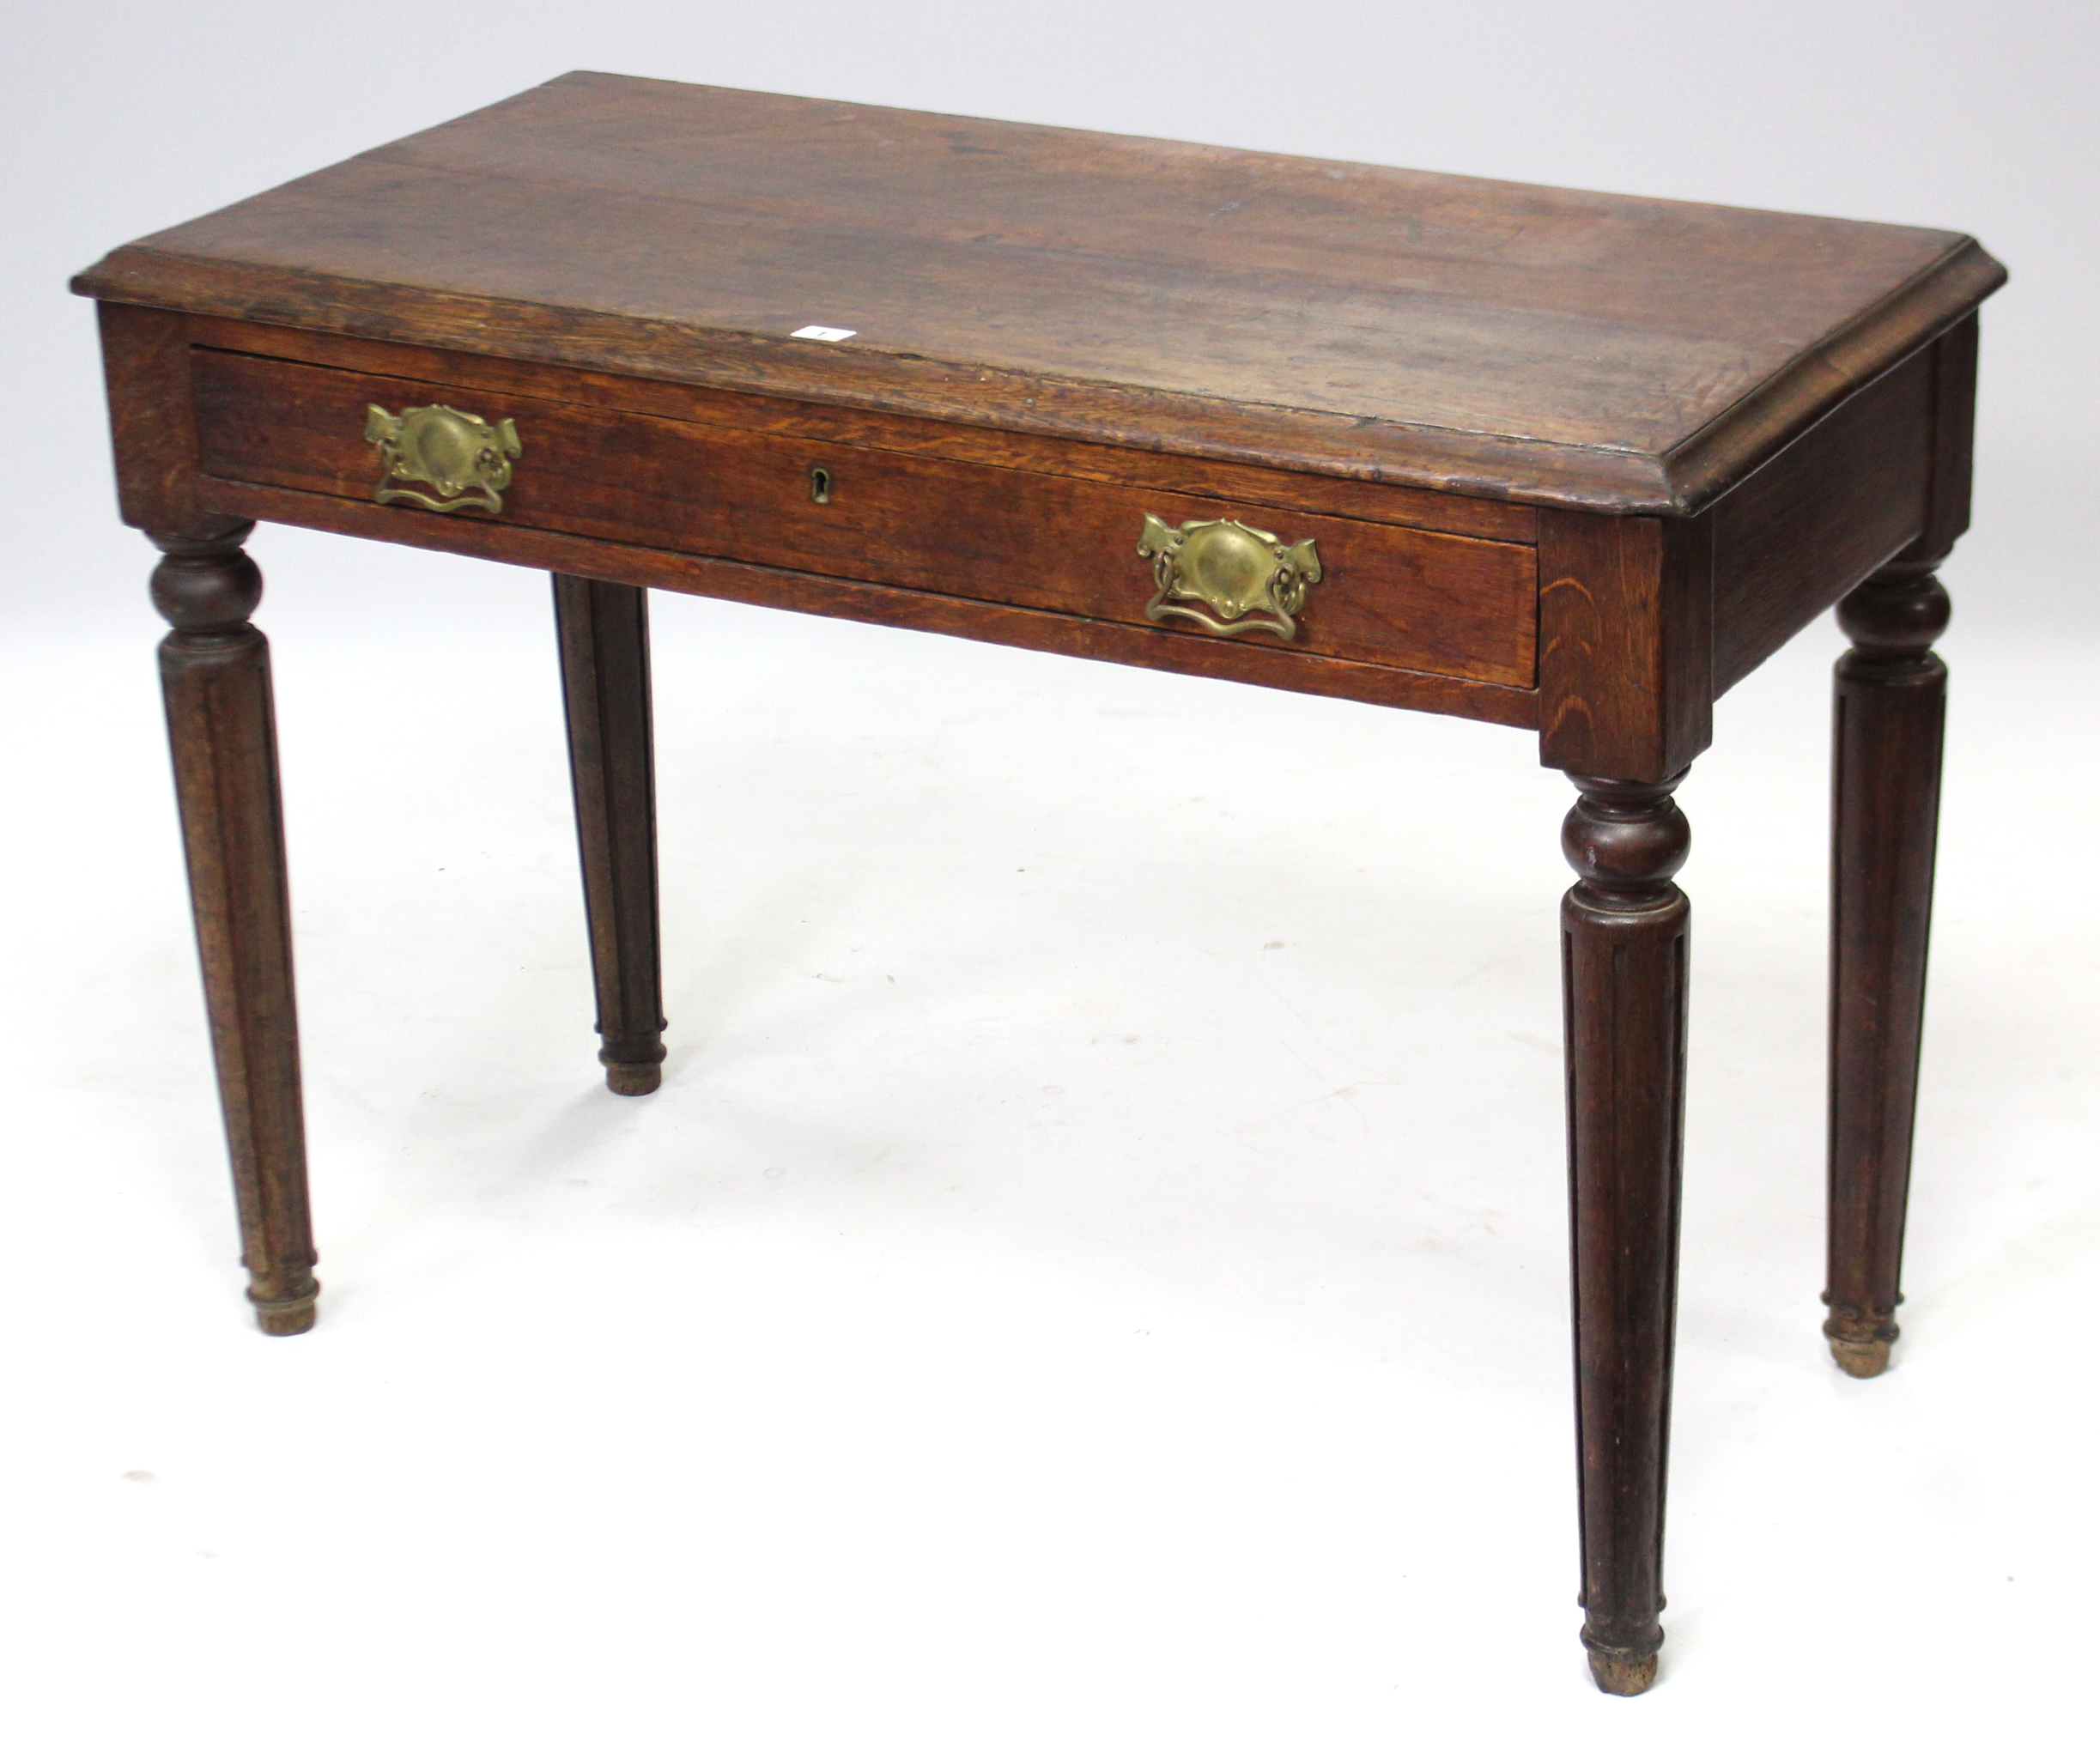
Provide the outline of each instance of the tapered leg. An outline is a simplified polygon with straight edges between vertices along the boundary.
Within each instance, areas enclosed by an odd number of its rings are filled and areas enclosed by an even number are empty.
[[[1632,1696],[1654,1683],[1660,1644],[1661,1560],[1675,1308],[1684,1083],[1689,902],[1672,880],[1689,850],[1689,826],[1671,797],[1678,778],[1659,784],[1576,778],[1581,796],[1565,823],[1563,846],[1580,877],[1563,904],[1572,1239],[1575,1358],[1586,1646],[1595,1682],[1605,1692]]]
[[[308,1200],[286,870],[267,640],[246,621],[261,597],[261,574],[240,545],[253,525],[242,522],[218,539],[152,537],[165,555],[152,579],[155,604],[174,628],[161,645],[160,659],[195,919],[252,1301],[264,1333],[294,1335],[313,1325],[317,1290]]]
[[[1927,566],[1888,567],[1841,603],[1838,621],[1855,646],[1836,663],[1835,684],[1831,1006],[1829,1137],[1829,1239],[1826,1334],[1838,1365],[1856,1377],[1885,1371],[1899,1331],[1895,1319],[1909,1174],[1938,816],[1946,669],[1930,647],[1949,620],[1948,597]]]
[[[553,580],[573,779],[595,981],[601,1060],[611,1091],[637,1096],[659,1089],[664,1058],[652,714],[646,589],[556,573]]]

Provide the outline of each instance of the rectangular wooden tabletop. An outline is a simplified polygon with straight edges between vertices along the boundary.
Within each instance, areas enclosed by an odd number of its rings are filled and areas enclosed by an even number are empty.
[[[1937,231],[1551,189],[1352,164],[580,72],[122,248],[80,277],[76,288],[109,300],[1544,504],[1629,513],[1690,513],[1994,288],[2003,271],[1971,239]],[[852,331],[843,342],[792,337],[810,325]]]

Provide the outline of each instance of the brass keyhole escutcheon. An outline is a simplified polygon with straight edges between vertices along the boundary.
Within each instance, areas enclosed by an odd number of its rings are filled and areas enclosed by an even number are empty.
[[[1174,528],[1148,513],[1143,522],[1137,554],[1153,561],[1156,591],[1144,612],[1156,623],[1176,617],[1192,621],[1216,634],[1229,636],[1255,629],[1267,630],[1291,641],[1308,587],[1320,579],[1321,567],[1313,539],[1287,545],[1274,534],[1232,520],[1192,520]]]
[[[379,504],[404,501],[444,513],[470,507],[501,513],[503,491],[512,482],[512,464],[523,452],[513,420],[495,423],[445,405],[405,409],[398,417],[375,403],[368,406],[364,437],[380,449],[384,471],[373,495]],[[417,484],[430,487],[429,493],[414,488]]]
[[[832,476],[828,469],[820,464],[811,466],[810,470],[810,494],[812,501],[820,505],[827,505],[831,501]]]

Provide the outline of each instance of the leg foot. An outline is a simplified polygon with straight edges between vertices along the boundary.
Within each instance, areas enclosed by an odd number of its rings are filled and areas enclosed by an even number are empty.
[[[1635,1696],[1645,1692],[1655,1683],[1659,1671],[1659,1654],[1650,1654],[1640,1659],[1624,1659],[1591,1649],[1587,1656],[1593,1681],[1600,1691],[1611,1695]]]
[[[662,1074],[660,1063],[634,1064],[609,1061],[605,1065],[606,1083],[610,1091],[625,1096],[640,1096],[652,1093],[661,1088]]]
[[[1825,1331],[1832,1355],[1839,1368],[1853,1377],[1864,1379],[1877,1376],[1886,1371],[1891,1366],[1894,1337],[1887,1339],[1851,1340],[1831,1332],[1826,1322]]]
[[[265,1298],[252,1285],[249,1294],[261,1332],[273,1336],[291,1336],[308,1331],[315,1325],[318,1282],[303,1294],[282,1298]]]

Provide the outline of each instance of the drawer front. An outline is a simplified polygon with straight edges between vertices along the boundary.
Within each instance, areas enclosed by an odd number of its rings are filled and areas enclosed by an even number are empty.
[[[1535,549],[1328,515],[1298,513],[1144,488],[731,428],[582,404],[200,349],[193,367],[201,467],[213,477],[371,501],[385,465],[367,430],[368,411],[444,404],[517,433],[518,448],[493,519],[514,525],[1099,619],[1144,625],[1156,597],[1155,564],[1138,549],[1148,515],[1164,524],[1235,519],[1274,533],[1285,546],[1312,540],[1320,574],[1305,591],[1289,641],[1266,628],[1242,628],[1235,640],[1523,688],[1534,685],[1537,579]],[[1157,624],[1160,635],[1217,636],[1199,622],[1174,614]],[[405,500],[391,507],[404,517],[440,513]],[[480,507],[445,513],[486,519]],[[433,486],[395,481],[426,496]]]

